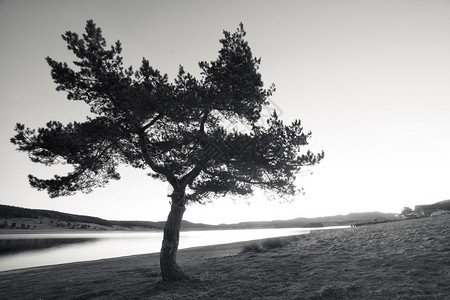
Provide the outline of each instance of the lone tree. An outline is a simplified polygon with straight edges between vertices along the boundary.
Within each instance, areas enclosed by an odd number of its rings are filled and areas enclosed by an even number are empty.
[[[323,158],[323,152],[315,155],[308,150],[300,152],[300,147],[306,145],[311,133],[304,133],[299,120],[287,125],[274,113],[264,124],[260,124],[261,111],[275,87],[264,89],[259,71],[260,59],[254,58],[245,37],[245,33],[242,23],[234,34],[224,30],[224,38],[220,40],[222,47],[216,60],[211,62],[200,62],[201,78],[197,79],[180,67],[175,82],[169,82],[168,77],[150,66],[149,61],[144,58],[139,69],[123,68],[120,41],[108,48],[100,28],[90,19],[81,38],[77,33],[67,31],[62,37],[77,58],[73,67],[46,57],[57,91],[66,91],[68,100],[83,101],[89,105],[92,115],[83,122],[73,122],[66,125],[56,121],[49,121],[44,128],[30,129],[22,124],[16,124],[16,134],[11,140],[18,150],[27,152],[31,161],[47,165],[70,164],[74,169],[64,176],[56,175],[51,179],[41,179],[29,174],[30,185],[39,190],[46,190],[50,197],[70,195],[80,191],[88,194],[93,188],[104,186],[111,180],[121,179],[117,169],[122,163],[141,169],[148,169],[153,178],[168,182],[173,188],[171,195],[171,208],[165,226],[160,258],[162,280],[179,280],[187,277],[176,262],[180,227],[187,203],[204,202],[225,195],[249,195],[257,188],[274,192],[279,195],[294,195],[298,190],[294,184],[295,176],[303,166],[314,165]],[[231,122],[241,124],[231,130],[227,125]]]
[[[401,210],[401,215],[404,215],[405,216],[414,212],[413,209],[412,209],[409,207],[403,207],[402,212]]]

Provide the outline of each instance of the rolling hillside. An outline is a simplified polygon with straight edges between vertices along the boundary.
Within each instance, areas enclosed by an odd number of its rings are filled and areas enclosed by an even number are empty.
[[[414,211],[418,212],[422,211],[426,216],[432,215],[430,214],[438,210],[450,210],[450,200],[445,200],[433,204],[427,205],[416,205]]]
[[[166,221],[151,222],[149,221],[115,221],[107,220],[95,217],[71,214],[48,210],[29,209],[4,205],[0,205],[0,219],[3,229],[11,229],[12,223],[16,223],[14,228],[31,229],[75,229],[102,230],[162,230]],[[182,230],[202,230],[225,229],[242,229],[275,228],[304,227],[304,228],[345,225],[376,219],[380,220],[385,219],[393,219],[396,215],[392,213],[366,212],[368,213],[353,213],[346,215],[342,215],[313,218],[297,218],[289,220],[282,220],[251,222],[243,222],[235,224],[227,224],[213,225],[198,223],[194,223],[187,221],[182,221]]]
[[[110,221],[95,217],[71,214],[48,210],[29,209],[4,205],[0,205],[0,219],[7,221],[8,220],[22,220],[23,224],[28,223],[35,219],[36,228],[43,227],[47,229],[62,229],[66,228],[73,229],[88,229],[95,228],[101,230],[109,230],[134,229],[149,230],[162,229],[160,222],[130,221]],[[18,228],[21,224],[16,224]],[[47,226],[38,226],[40,225],[49,225]]]

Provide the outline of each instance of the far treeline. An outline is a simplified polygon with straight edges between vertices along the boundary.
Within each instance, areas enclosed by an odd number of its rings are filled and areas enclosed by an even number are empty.
[[[194,223],[182,220],[182,230],[244,229],[267,228],[282,228],[299,227],[308,228],[315,227],[336,226],[351,225],[351,224],[374,219],[391,219],[395,217],[395,213],[366,212],[368,213],[353,213],[346,215],[331,216],[312,218],[297,218],[288,220],[284,220],[245,222],[234,224],[227,224],[213,225],[198,223]],[[162,230],[164,226],[164,221],[153,222],[149,221],[112,221],[94,217],[71,214],[48,210],[30,209],[4,205],[0,205],[0,218],[7,219],[20,218],[41,219],[45,218],[68,222],[95,224],[110,227],[117,226],[127,228],[138,228],[152,230]]]

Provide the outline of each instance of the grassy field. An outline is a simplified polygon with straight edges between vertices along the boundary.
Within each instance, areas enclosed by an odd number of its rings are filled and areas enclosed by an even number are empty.
[[[181,250],[178,258],[179,264],[193,277],[187,281],[171,283],[159,283],[158,255],[152,254],[23,270],[0,272],[0,293],[2,299],[450,299],[450,215],[436,218],[427,218],[353,228],[324,231],[314,231],[309,235]]]

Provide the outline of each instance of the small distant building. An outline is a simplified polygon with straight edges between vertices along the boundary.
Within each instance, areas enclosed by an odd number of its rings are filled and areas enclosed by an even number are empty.
[[[438,210],[432,213],[431,214],[432,217],[437,216],[445,215],[450,214],[450,211],[446,210]]]

